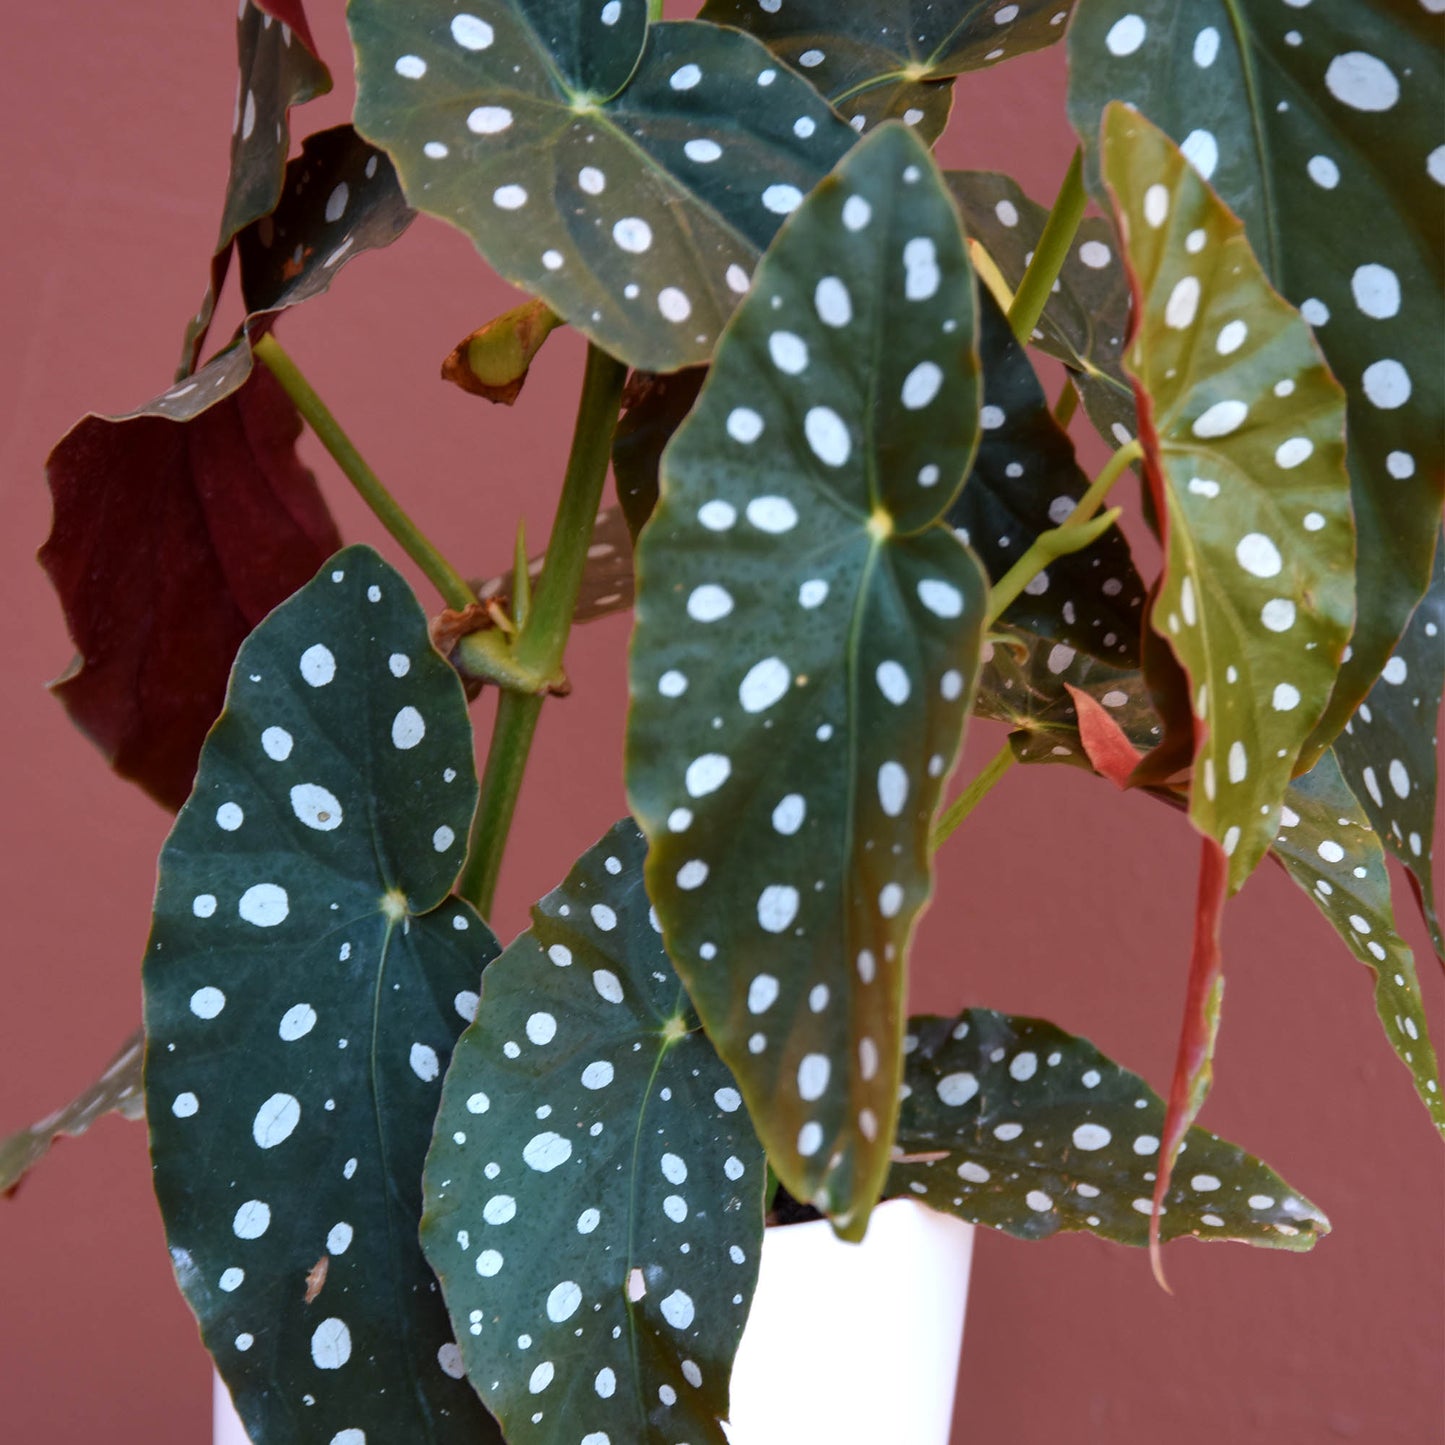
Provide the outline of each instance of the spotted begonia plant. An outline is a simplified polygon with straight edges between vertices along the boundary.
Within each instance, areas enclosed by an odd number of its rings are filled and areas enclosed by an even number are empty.
[[[1432,0],[1366,8],[1334,0],[707,1],[697,19],[665,22],[649,0],[349,0],[358,92],[353,124],[312,135],[288,165],[288,113],[331,84],[297,0],[242,0],[237,22],[241,82],[220,240],[176,380],[127,417],[85,417],[50,457],[56,524],[43,554],[80,654],[57,693],[119,771],[180,812],[163,852],[144,976],[144,1104],[174,1273],[255,1442],[719,1442],[767,1222],[816,1211],[849,1241],[895,1195],[1032,1240],[1070,1229],[1153,1250],[1184,1236],[1304,1250],[1329,1229],[1324,1214],[1258,1159],[1198,1126],[1221,1014],[1220,912],[1271,854],[1371,971],[1382,1027],[1440,1133],[1445,1110],[1414,967],[1393,911],[1387,852],[1407,868],[1440,948],[1431,866],[1445,619],[1442,22]],[[1067,763],[1171,803],[1202,849],[1186,1015],[1167,1096],[1052,1023],[973,1008],[951,1019],[906,1014],[910,937],[932,891],[951,888],[947,840],[1013,763]],[[491,400],[513,400],[551,330],[569,325],[589,341],[573,446],[547,551],[477,585],[414,526],[278,343],[286,309],[327,288],[352,256],[399,239],[420,211],[454,224],[531,301],[467,336],[445,374]],[[503,947],[486,924],[534,726],[564,673],[571,624],[633,607],[626,769],[629,809]],[[1078,152],[1051,209],[1003,175],[941,172],[931,150],[969,73],[1054,42],[1067,44]],[[304,421],[441,597],[427,609],[375,551],[345,547],[293,445]],[[107,1108],[139,1113],[139,1039],[78,1102],[0,1149],[0,1186]],[[1135,566],[1110,490],[1133,467],[1162,560],[1152,578]],[[970,712],[1009,724],[1005,749],[945,806]],[[205,336],[233,259],[246,320],[204,365]],[[1078,401],[1114,453],[1091,482],[1066,430]],[[500,694],[479,782],[467,699]],[[1064,392],[1050,409],[1029,349],[1064,363]],[[622,512],[598,512],[611,461]]]

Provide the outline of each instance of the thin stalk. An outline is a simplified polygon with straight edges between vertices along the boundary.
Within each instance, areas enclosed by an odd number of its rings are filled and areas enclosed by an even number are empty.
[[[473,590],[424,535],[376,475],[274,335],[270,333],[253,343],[253,353],[270,370],[309,426],[376,517],[434,585],[450,609],[461,610],[478,601]]]
[[[1073,382],[1066,379],[1052,411],[1053,420],[1061,428],[1066,429],[1076,412],[1079,402],[1078,392]]]
[[[957,798],[948,806],[935,824],[930,840],[931,848],[935,851],[942,846],[1012,766],[1016,760],[1011,744],[1006,741],[999,750]]]
[[[518,665],[541,676],[559,676],[606,475],[626,370],[625,366],[594,345],[589,345],[584,379],[564,481],[542,570],[512,649]],[[504,689],[501,693],[464,868],[457,889],[485,916],[490,915],[506,843],[544,695]]]
[[[1085,209],[1087,199],[1083,184],[1081,149],[1076,149],[1057,198],[1034,253],[1008,311],[1008,320],[1015,336],[1021,344],[1027,342],[1040,317],[1072,243]]]

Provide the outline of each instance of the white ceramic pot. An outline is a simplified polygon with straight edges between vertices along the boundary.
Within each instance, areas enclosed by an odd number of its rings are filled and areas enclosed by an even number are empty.
[[[973,1228],[908,1200],[894,1200],[875,1210],[862,1245],[841,1244],[823,1220],[765,1232],[758,1288],[736,1360],[731,1387],[732,1420],[725,1428],[732,1445],[792,1445],[823,1440],[832,1445],[948,1445],[973,1246]],[[219,1376],[215,1378],[214,1445],[247,1445],[247,1438]]]

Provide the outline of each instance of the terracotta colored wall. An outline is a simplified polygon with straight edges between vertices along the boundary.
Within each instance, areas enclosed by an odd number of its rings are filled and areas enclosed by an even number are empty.
[[[139,1017],[138,965],[165,816],[107,771],[42,690],[70,656],[55,604],[32,558],[49,525],[40,469],[47,449],[84,409],[125,410],[165,386],[201,286],[221,191],[233,96],[230,2],[55,0],[7,7],[0,109],[4,177],[0,614],[0,845],[7,910],[0,1017],[0,1130],[43,1114],[87,1081]],[[957,1441],[1270,1442],[1305,1445],[1336,1439],[1407,1445],[1441,1438],[1443,1172],[1438,1144],[1372,1017],[1367,980],[1284,876],[1270,869],[1253,882],[1228,915],[1229,997],[1208,1124],[1260,1151],[1331,1213],[1337,1233],[1309,1257],[1183,1244],[1168,1252],[1175,1298],[1157,1292],[1142,1256],[1071,1238],[1031,1247],[993,1235],[980,1241],[961,1375]],[[915,1007],[944,1010],[968,1001],[1049,1014],[1160,1082],[1167,1078],[1181,999],[1194,845],[1177,817],[1070,771],[1013,775],[943,856],[940,900],[920,932]],[[66,1144],[0,1213],[0,1438],[26,1445],[200,1445],[207,1438],[209,1369],[170,1276],[138,1127],[108,1120],[85,1141]],[[364,259],[284,326],[287,341],[384,477],[478,571],[501,562],[519,510],[540,533],[551,513],[581,360],[576,338],[556,337],[515,412],[491,409],[435,382],[436,365],[461,332],[506,305],[508,294],[457,234],[424,220],[392,251]],[[619,763],[625,621],[589,627],[570,655],[576,697],[546,710],[497,921],[504,934],[623,808]],[[1041,199],[1053,193],[1072,144],[1061,120],[1061,56],[1010,64],[972,84],[944,153],[949,163],[1008,167]],[[327,56],[346,69],[339,0],[312,0],[313,22]],[[376,540],[376,530],[319,460],[347,538]],[[337,96],[303,113],[308,129],[345,118],[346,77]],[[1442,1017],[1440,971],[1426,968],[1431,1008]],[[980,728],[969,754],[975,765],[998,741]]]

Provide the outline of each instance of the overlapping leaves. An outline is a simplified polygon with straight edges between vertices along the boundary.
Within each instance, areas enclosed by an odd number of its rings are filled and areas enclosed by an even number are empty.
[[[162,853],[154,923],[144,970],[148,1046],[145,1084],[155,1182],[178,1279],[253,1440],[390,1438],[461,1445],[499,1438],[465,1381],[444,1310],[417,1242],[423,1157],[453,1041],[476,1010],[478,978],[496,943],[474,912],[446,895],[461,862],[476,795],[470,728],[459,680],[430,647],[425,618],[401,577],[366,548],[348,548],[255,631],[239,653],[225,711],[208,739],[195,789]]]
[[[446,1080],[436,1137],[427,1161],[423,1244],[444,1290],[468,1372],[514,1445],[676,1439],[722,1443],[731,1365],[755,1285],[762,1241],[766,1164],[732,1079],[702,1032],[664,949],[642,882],[646,842],[629,820],[612,829],[534,910],[533,924],[487,972],[476,1024],[462,1037]]]
[[[853,134],[805,80],[775,62],[762,44],[736,31],[694,21],[645,26],[646,0],[579,6],[548,0],[500,0],[460,13],[437,0],[403,10],[382,0],[355,0],[348,13],[358,60],[357,125],[392,153],[410,203],[460,226],[503,277],[525,288],[614,355],[640,368],[665,371],[705,360],[777,226],[853,141]]]
[[[954,77],[1051,44],[1061,39],[1073,0],[1026,0],[1002,5],[995,0],[937,0],[920,6],[912,0],[874,0],[867,4],[839,5],[833,0],[788,0],[784,3],[760,3],[756,0],[707,0],[701,19],[748,30],[806,76],[858,132],[890,118],[901,119],[932,143],[947,124]]]
[[[1359,621],[1330,706],[1309,746],[1311,758],[1338,732],[1385,665],[1427,583],[1445,476],[1445,208],[1445,159],[1440,120],[1445,102],[1445,36],[1434,6],[1319,3],[1307,7],[1198,0],[1183,8],[1168,0],[1083,0],[1070,31],[1070,115],[1087,148],[1097,147],[1102,111],[1111,98],[1127,101],[1168,133],[1241,220],[1263,270],[1289,301],[1300,307],[1349,397],[1349,463],[1358,532]]]
[[[1142,1246],[1147,1242],[1164,1105],[1143,1080],[1103,1056],[1092,1044],[1043,1021],[970,1008],[953,1019],[924,1016],[910,1020],[910,1043],[897,1142],[903,1156],[889,1174],[887,1193],[913,1196],[935,1209],[1033,1241],[1064,1231],[1084,1231],[1124,1244]],[[1197,1126],[1189,1130],[1159,1223],[1163,1239],[1236,1240],[1290,1251],[1310,1249],[1330,1227],[1322,1213],[1258,1159]]]
[[[672,955],[714,1043],[737,1077],[774,1167],[794,1197],[819,1204],[843,1232],[860,1234],[887,1166],[900,1064],[904,959],[910,928],[929,891],[929,825],[969,707],[985,610],[983,582],[974,559],[940,521],[976,448],[977,387],[972,282],[955,210],[925,148],[904,127],[886,126],[862,143],[810,197],[780,236],[724,338],[697,405],[665,454],[662,499],[641,541],[627,764],[631,808],[650,839],[648,882]]]

